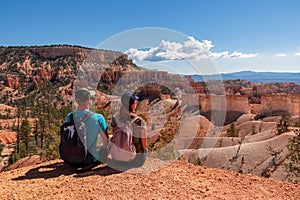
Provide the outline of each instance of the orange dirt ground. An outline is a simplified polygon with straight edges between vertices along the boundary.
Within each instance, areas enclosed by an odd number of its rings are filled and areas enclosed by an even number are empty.
[[[282,182],[250,175],[241,174],[229,171],[208,168],[201,166],[197,166],[181,161],[175,161],[166,166],[154,171],[146,171],[152,167],[161,165],[163,161],[151,158],[148,158],[144,166],[135,170],[137,173],[131,173],[131,171],[119,172],[104,165],[101,165],[91,171],[80,174],[75,173],[75,171],[67,165],[63,164],[61,160],[50,161],[37,165],[20,168],[13,170],[0,173],[0,199],[105,199],[281,199],[291,200],[294,199],[299,199],[300,191],[300,185]]]

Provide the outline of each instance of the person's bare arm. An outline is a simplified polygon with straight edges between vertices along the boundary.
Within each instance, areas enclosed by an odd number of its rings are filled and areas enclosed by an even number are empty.
[[[143,150],[146,150],[147,148],[147,141],[146,128],[142,128],[141,131],[141,136],[142,146]]]

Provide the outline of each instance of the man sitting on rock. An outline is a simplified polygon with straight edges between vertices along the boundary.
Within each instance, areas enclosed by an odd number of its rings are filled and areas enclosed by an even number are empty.
[[[75,166],[81,169],[78,171],[87,171],[100,164],[106,160],[107,156],[108,135],[107,131],[108,127],[103,115],[97,113],[93,113],[85,122],[86,126],[86,134],[88,153],[84,162],[79,165]],[[75,93],[75,99],[78,105],[77,111],[70,113],[66,116],[66,122],[71,122],[71,116],[73,116],[75,122],[81,119],[81,120],[91,113],[90,108],[95,97],[95,92],[89,90],[85,88],[80,88]],[[98,135],[101,135],[103,145],[100,152],[97,149],[97,143]]]

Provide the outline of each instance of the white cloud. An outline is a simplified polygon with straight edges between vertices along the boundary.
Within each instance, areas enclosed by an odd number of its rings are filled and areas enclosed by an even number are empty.
[[[211,50],[214,46],[211,41],[207,40],[199,41],[194,38],[190,36],[187,40],[183,42],[183,44],[175,42],[167,41],[162,40],[158,46],[151,48],[147,50],[140,50],[133,48],[128,49],[124,53],[128,55],[131,59],[138,60],[158,61],[171,60],[180,60],[185,59],[198,60],[208,58],[216,59],[221,58],[250,58],[258,56],[258,54],[246,54],[239,52],[234,52],[230,54],[228,51],[220,52],[212,52]]]
[[[277,57],[286,57],[288,55],[281,53],[280,53],[275,56]]]
[[[147,56],[148,52],[146,51],[140,51],[136,49],[132,48],[128,49],[125,53],[129,55],[131,55],[129,56],[138,60],[144,60]]]
[[[245,54],[240,52],[236,52],[236,51],[232,53],[227,57],[234,58],[250,58],[258,56],[257,52],[256,54]]]
[[[228,51],[224,51],[226,52],[216,52],[212,53],[211,51],[210,56],[212,58],[218,59],[219,58],[225,57],[225,58],[229,56],[229,55]]]
[[[297,56],[300,56],[300,52],[298,52],[293,55]]]

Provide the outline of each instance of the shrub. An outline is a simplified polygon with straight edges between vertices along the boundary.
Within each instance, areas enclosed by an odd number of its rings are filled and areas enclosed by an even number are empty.
[[[285,164],[285,169],[293,175],[297,177],[299,177],[300,175],[300,130],[298,129],[294,131],[296,135],[296,136],[290,139],[289,140],[287,147],[287,148],[291,154],[289,158],[288,157],[288,162],[289,163]]]
[[[202,162],[200,158],[198,157],[195,162],[194,164],[196,165],[200,165],[201,167],[202,163]]]
[[[295,124],[296,127],[300,128],[300,121],[297,121]]]
[[[45,147],[43,150],[40,155],[43,160],[51,160],[59,158],[59,146],[60,138],[58,134],[56,133],[59,133],[59,127],[54,125],[47,130],[46,131]]]
[[[288,128],[288,119],[287,121],[286,117],[282,117],[277,124],[277,134],[279,135],[283,133],[287,132]]]
[[[232,123],[227,131],[227,136],[230,137],[238,137],[238,132],[235,127],[235,125],[236,124]]]
[[[103,108],[97,108],[96,111],[96,113],[102,114],[105,119],[107,120],[108,118],[108,116],[106,112]]]
[[[139,118],[140,116],[146,123],[148,120],[148,119],[147,115],[143,114],[138,114]]]
[[[253,135],[255,135],[257,133],[256,130],[254,123],[251,128],[252,134]]]
[[[157,148],[153,151],[150,153],[151,157],[158,158],[162,160],[176,160],[178,158],[179,154],[180,153],[176,150],[174,142],[171,142],[167,144],[164,146],[160,146],[162,147]]]
[[[8,163],[9,161],[9,164],[13,164],[14,163],[20,159],[20,155],[18,153],[17,154],[15,150],[14,153],[10,155],[9,159]]]
[[[269,145],[269,150],[270,154],[272,157],[272,158],[268,164],[268,166],[262,171],[261,176],[267,178],[269,178],[273,172],[277,169],[280,164],[278,163],[280,163],[279,159],[283,150],[275,150],[270,146]]]

